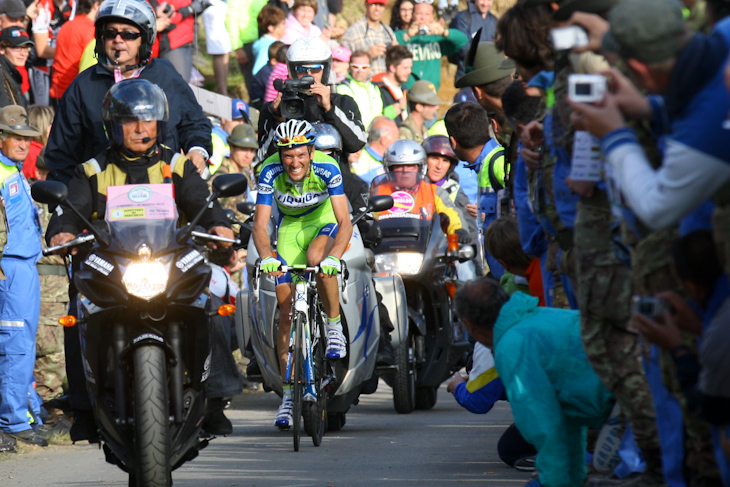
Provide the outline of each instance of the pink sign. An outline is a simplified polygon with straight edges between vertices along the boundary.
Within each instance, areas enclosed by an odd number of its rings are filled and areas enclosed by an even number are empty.
[[[152,220],[171,219],[177,218],[177,210],[173,194],[173,184],[147,184],[145,185],[133,185],[111,186],[107,188],[107,208],[106,221]]]
[[[393,199],[394,203],[392,207],[389,211],[391,213],[408,213],[413,209],[415,202],[414,198],[409,193],[401,191],[396,191],[391,194]]]

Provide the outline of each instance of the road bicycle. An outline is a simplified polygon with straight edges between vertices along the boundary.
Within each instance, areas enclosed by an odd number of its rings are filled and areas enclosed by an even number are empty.
[[[336,378],[333,367],[325,355],[326,341],[325,316],[317,290],[316,274],[320,272],[318,266],[281,266],[282,271],[291,273],[294,286],[291,327],[285,379],[285,383],[292,386],[293,416],[293,434],[294,450],[299,451],[302,422],[303,418],[305,434],[311,436],[314,446],[320,446],[326,428],[327,414],[327,403],[331,384],[335,382]],[[252,282],[254,296],[258,296],[259,279],[261,275],[260,262],[257,261]],[[347,285],[347,269],[343,260],[342,280],[344,289]]]

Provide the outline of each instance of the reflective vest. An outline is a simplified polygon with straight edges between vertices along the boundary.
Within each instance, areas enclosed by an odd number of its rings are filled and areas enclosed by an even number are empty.
[[[41,258],[41,233],[39,217],[30,194],[30,187],[15,162],[0,154],[0,196],[2,200],[2,211],[3,215],[0,232],[0,240],[2,244],[2,256],[23,259],[28,259],[35,263]]]

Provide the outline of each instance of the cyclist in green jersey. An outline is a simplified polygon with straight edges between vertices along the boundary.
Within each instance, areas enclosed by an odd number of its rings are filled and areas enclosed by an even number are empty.
[[[292,276],[282,271],[281,266],[309,265],[321,267],[317,279],[319,295],[328,318],[326,356],[332,360],[346,357],[346,343],[340,319],[339,292],[336,276],[341,270],[341,259],[352,235],[348,204],[344,191],[342,175],[336,161],[330,157],[314,151],[315,134],[311,123],[301,120],[290,120],[279,125],[274,136],[279,151],[265,162],[258,180],[258,192],[252,239],[261,258],[261,270],[277,278],[276,292],[280,313],[277,342],[282,380],[285,379],[291,321]],[[292,422],[291,385],[284,384],[283,400],[276,417],[275,426],[287,430]],[[275,200],[280,217],[276,254],[272,252],[267,228]]]

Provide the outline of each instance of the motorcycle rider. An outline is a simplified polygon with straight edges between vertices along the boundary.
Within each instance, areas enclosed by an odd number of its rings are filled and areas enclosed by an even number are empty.
[[[292,303],[292,279],[290,274],[282,272],[281,265],[317,265],[321,268],[317,278],[319,295],[328,318],[326,356],[331,359],[345,358],[347,351],[340,318],[339,293],[336,275],[341,272],[341,260],[352,234],[352,226],[343,187],[342,175],[336,162],[328,156],[314,151],[315,134],[311,123],[301,120],[290,120],[280,124],[274,132],[272,139],[280,151],[265,162],[258,180],[258,195],[253,227],[253,240],[261,259],[261,271],[276,277],[276,292],[280,313],[277,343],[282,381],[286,381],[286,366],[290,334]],[[283,399],[274,424],[281,429],[288,429],[293,419],[292,387],[284,382]],[[280,215],[280,220],[275,257],[271,250],[268,226],[275,199]]]
[[[477,233],[476,220],[469,215],[467,206],[470,202],[464,191],[460,187],[458,175],[454,171],[459,161],[450,144],[448,137],[444,135],[432,135],[425,140],[422,145],[427,154],[427,177],[435,184],[446,190],[451,200],[459,211],[462,222],[470,235],[472,244],[477,243]],[[477,276],[472,261],[463,263],[457,263],[459,277],[463,282]]]
[[[169,117],[167,100],[161,88],[144,79],[123,80],[112,87],[104,98],[101,111],[104,127],[109,138],[110,146],[94,158],[75,168],[75,176],[70,181],[67,202],[73,205],[85,216],[91,220],[103,219],[106,212],[107,187],[115,185],[173,183],[178,211],[189,220],[205,205],[209,192],[206,184],[201,178],[195,165],[187,158],[163,144]],[[48,225],[46,239],[50,246],[62,245],[76,238],[85,228],[83,222],[70,210],[66,202],[57,208]],[[229,239],[234,237],[225,214],[218,203],[214,202],[205,212],[200,223],[212,233]],[[78,254],[79,248],[72,248],[71,255]],[[87,432],[90,440],[94,440],[95,433]],[[230,243],[217,243],[221,247],[230,247]],[[212,369],[218,366],[213,362]]]
[[[303,119],[311,123],[324,122],[334,126],[341,135],[343,144],[342,151],[347,154],[359,151],[367,143],[367,135],[362,123],[357,103],[351,97],[332,92],[329,85],[332,62],[332,52],[329,46],[318,37],[304,37],[296,40],[287,50],[287,65],[290,78],[299,79],[306,75],[312,76],[315,82],[308,92],[300,92],[299,96],[304,102],[304,114]],[[274,129],[281,123],[285,121],[279,109],[282,97],[280,92],[275,99],[262,107],[259,122],[259,160],[264,160],[277,151]],[[343,166],[343,171],[349,170]]]
[[[373,181],[371,188],[371,195],[378,195],[399,193],[393,208],[387,213],[378,214],[379,219],[398,217],[409,218],[403,214],[409,214],[416,218],[431,219],[434,214],[442,214],[448,217],[447,234],[456,233],[460,243],[465,244],[472,240],[467,230],[463,228],[459,213],[446,190],[440,186],[433,184],[426,178],[427,162],[427,154],[423,147],[415,141],[404,139],[394,142],[386,151],[383,162],[386,168],[387,174],[380,176]]]

